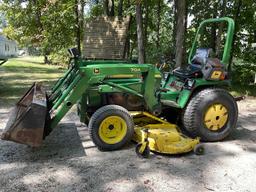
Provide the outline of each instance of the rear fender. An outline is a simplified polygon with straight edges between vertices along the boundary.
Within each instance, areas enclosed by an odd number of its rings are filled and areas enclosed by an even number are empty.
[[[193,87],[191,88],[185,88],[180,92],[179,97],[177,101],[178,105],[181,109],[185,108],[190,99],[197,93],[203,89],[214,87],[226,87],[228,86],[230,82],[228,81],[214,81],[198,80],[200,81],[195,81],[195,83]]]
[[[183,109],[184,108],[185,108],[190,99],[197,93],[201,90],[204,89],[211,87],[213,87],[213,85],[206,85],[204,86],[200,86],[196,87],[193,89],[182,89],[182,91],[180,93],[177,101],[179,108]]]

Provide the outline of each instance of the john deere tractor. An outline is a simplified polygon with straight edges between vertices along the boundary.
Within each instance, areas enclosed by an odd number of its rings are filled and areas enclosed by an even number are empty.
[[[196,149],[200,140],[207,141],[220,141],[227,137],[236,126],[238,111],[236,101],[224,88],[230,85],[230,77],[228,70],[232,42],[234,30],[234,21],[230,18],[207,19],[201,23],[197,32],[189,55],[187,68],[180,68],[164,73],[157,67],[151,64],[134,64],[127,61],[101,60],[90,60],[82,58],[78,55],[76,49],[70,49],[71,60],[70,67],[63,77],[59,79],[47,95],[40,83],[35,83],[14,108],[2,137],[5,140],[10,140],[36,147],[40,146],[43,140],[58,124],[67,113],[73,105],[77,104],[80,120],[88,125],[90,136],[92,140],[99,149],[104,151],[121,149],[124,145],[132,139],[138,143],[137,152],[143,155],[148,154],[149,150],[171,154],[183,153]],[[198,47],[198,40],[201,36],[206,26],[213,23],[227,23],[227,30],[221,59],[216,58],[211,47]],[[173,124],[167,121],[173,117],[177,118],[177,123]],[[181,127],[185,132],[180,131]]]

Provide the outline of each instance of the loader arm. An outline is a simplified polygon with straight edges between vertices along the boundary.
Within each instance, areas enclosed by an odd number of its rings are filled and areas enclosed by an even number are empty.
[[[77,68],[71,69],[67,72],[61,80],[54,86],[53,91],[50,97],[51,106],[49,110],[50,116],[50,130],[56,127],[60,121],[72,107],[72,106],[78,102],[84,93],[87,93],[89,88],[97,86],[98,88],[98,92],[104,93],[105,92],[124,92],[144,98],[147,102],[146,103],[148,110],[154,112],[158,107],[159,101],[155,94],[156,91],[155,88],[160,87],[160,80],[161,76],[157,73],[155,76],[155,67],[148,65],[138,65],[124,64],[123,63],[121,67],[120,64],[106,65],[97,65],[89,65]],[[135,77],[136,82],[129,82],[131,83],[114,81],[113,78],[115,77],[128,76],[128,75],[134,79]],[[141,84],[140,89],[134,89],[130,87],[135,84]],[[156,77],[157,76],[159,80],[159,84]]]

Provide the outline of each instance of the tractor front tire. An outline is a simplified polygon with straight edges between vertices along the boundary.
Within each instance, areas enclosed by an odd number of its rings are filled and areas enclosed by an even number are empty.
[[[204,141],[218,141],[222,140],[228,136],[236,126],[238,115],[238,110],[237,105],[235,100],[226,90],[217,88],[208,88],[200,91],[192,97],[184,111],[182,120],[183,128],[193,137],[200,137]]]
[[[124,108],[120,106],[116,105],[106,105],[97,110],[92,116],[89,122],[88,128],[90,136],[93,142],[98,148],[99,150],[104,151],[108,151],[117,150],[123,147],[126,143],[130,141],[133,135],[134,131],[134,125],[133,120],[128,111]]]

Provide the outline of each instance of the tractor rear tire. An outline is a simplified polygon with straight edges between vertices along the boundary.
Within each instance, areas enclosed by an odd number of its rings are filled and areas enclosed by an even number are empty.
[[[183,113],[182,123],[185,130],[193,137],[200,137],[204,141],[218,141],[222,140],[228,136],[236,126],[238,115],[238,111],[237,104],[235,100],[226,90],[218,88],[208,88],[202,90],[193,96],[189,102]]]
[[[106,105],[97,110],[92,116],[89,122],[88,128],[90,136],[93,142],[98,148],[99,150],[104,151],[110,151],[117,150],[123,147],[126,143],[130,141],[133,135],[134,131],[134,125],[133,120],[128,111],[124,108],[120,106],[116,105]]]

